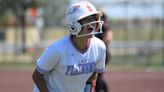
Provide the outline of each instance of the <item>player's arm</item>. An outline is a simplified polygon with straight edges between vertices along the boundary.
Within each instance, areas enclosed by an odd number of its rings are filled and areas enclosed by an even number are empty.
[[[106,44],[110,43],[112,41],[113,37],[113,33],[111,29],[106,29],[108,30],[104,33],[103,40],[105,43]]]
[[[33,80],[40,91],[41,92],[49,92],[48,89],[47,84],[46,86],[46,81],[44,79],[44,74],[41,74],[41,73],[37,71],[37,69],[34,70],[36,71],[34,71],[32,76]]]
[[[90,77],[86,83],[86,86],[84,92],[94,92],[95,86],[96,86],[97,74],[98,73],[94,72],[91,77]]]

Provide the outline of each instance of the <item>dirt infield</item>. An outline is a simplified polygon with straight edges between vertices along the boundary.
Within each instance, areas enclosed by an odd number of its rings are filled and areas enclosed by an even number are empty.
[[[164,72],[127,72],[106,72],[104,76],[110,86],[110,92],[164,92]],[[0,70],[0,92],[32,92],[33,87],[33,83],[31,77],[32,71],[27,70],[22,71],[18,70],[17,71],[5,70],[5,71]]]
[[[110,85],[110,92],[164,92],[164,71],[163,73],[159,72],[161,73],[153,72],[114,72],[110,73],[106,73],[105,75],[105,79],[108,81],[108,85]]]

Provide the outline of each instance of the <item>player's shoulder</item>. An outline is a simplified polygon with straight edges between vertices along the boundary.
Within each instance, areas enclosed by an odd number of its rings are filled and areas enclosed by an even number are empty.
[[[105,44],[104,43],[102,40],[96,37],[93,37],[92,41],[93,39],[93,43],[96,47],[97,46],[101,48],[106,48]]]
[[[68,42],[69,38],[70,37],[66,36],[56,41],[49,46],[50,48],[54,48],[59,49],[64,48]]]

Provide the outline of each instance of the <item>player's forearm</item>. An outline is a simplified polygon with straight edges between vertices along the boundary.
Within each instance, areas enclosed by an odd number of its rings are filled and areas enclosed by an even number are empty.
[[[44,75],[40,74],[36,69],[33,74],[33,80],[40,91],[41,92],[49,92],[48,89],[46,82],[44,79]]]
[[[44,80],[42,79],[37,79],[39,80],[35,80],[35,83],[36,85],[40,91],[41,92],[49,92],[46,84]]]
[[[97,73],[94,72],[90,78],[89,78],[87,82],[92,82],[97,80],[97,75],[98,77]]]
[[[88,80],[86,84],[86,86],[84,90],[84,92],[94,92],[96,84],[97,77],[97,73],[93,73],[92,75]]]
[[[112,41],[113,37],[113,34],[111,30],[110,30],[106,31],[106,33],[104,34],[103,41],[106,43],[104,44],[108,44]]]

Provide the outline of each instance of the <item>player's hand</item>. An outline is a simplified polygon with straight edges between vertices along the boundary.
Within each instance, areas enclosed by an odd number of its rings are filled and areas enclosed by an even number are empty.
[[[88,84],[86,84],[84,91],[85,92],[92,92],[92,83]]]

